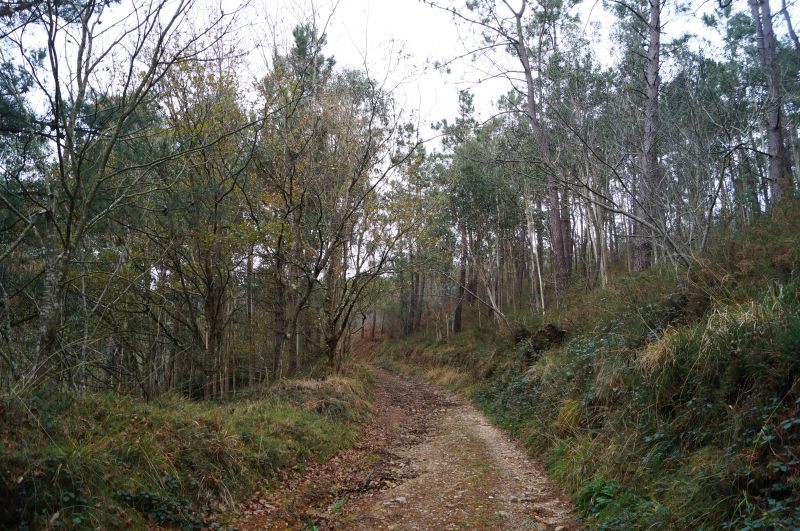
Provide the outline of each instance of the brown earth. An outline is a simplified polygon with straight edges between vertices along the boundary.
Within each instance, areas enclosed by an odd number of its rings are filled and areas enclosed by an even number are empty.
[[[465,400],[447,391],[414,378],[377,368],[376,414],[357,446],[285,479],[278,488],[262,493],[241,505],[243,518],[234,525],[241,530],[281,529],[395,529],[399,530],[510,529],[570,530],[580,528],[569,502],[548,480],[540,465],[529,458],[524,450]]]

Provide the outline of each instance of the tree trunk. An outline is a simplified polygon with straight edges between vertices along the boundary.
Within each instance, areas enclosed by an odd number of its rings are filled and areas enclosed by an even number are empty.
[[[283,306],[277,304],[273,311],[273,347],[272,358],[271,377],[273,381],[277,381],[280,377],[282,366],[282,361],[286,335],[286,324]]]
[[[67,275],[67,266],[69,259],[65,252],[57,256],[57,236],[55,227],[52,220],[48,217],[46,232],[44,255],[44,280],[43,293],[40,304],[36,359],[31,371],[30,382],[33,385],[39,384],[46,375],[54,355],[60,327],[64,285]]]
[[[541,245],[540,240],[540,231],[537,230],[536,223],[533,217],[532,206],[527,197],[527,190],[525,190],[525,213],[529,243],[531,248],[531,255],[530,278],[532,303],[534,307],[539,306],[540,311],[544,312],[545,308],[544,290],[543,286],[540,262]],[[538,297],[537,290],[536,286],[538,286]]]
[[[523,7],[519,12],[515,13],[517,38],[515,44],[518,57],[523,68],[526,84],[526,110],[534,138],[546,168],[548,208],[550,217],[551,243],[553,250],[553,262],[556,280],[556,300],[562,301],[569,286],[569,272],[570,266],[567,254],[561,216],[561,206],[557,170],[553,163],[549,143],[543,126],[538,117],[538,105],[536,101],[536,91],[530,59],[524,36],[522,17],[524,9],[527,4],[523,2]]]
[[[795,53],[800,57],[800,40],[794,30],[790,15],[787,9],[786,0],[782,0],[782,12],[787,26],[787,30],[795,49]]]
[[[456,334],[460,333],[462,329],[462,320],[463,304],[465,292],[465,288],[467,273],[467,252],[466,231],[463,222],[461,224],[461,250],[460,267],[458,287],[458,297],[453,319],[453,333]]]
[[[783,139],[782,108],[783,104],[777,60],[777,45],[772,22],[770,6],[768,0],[749,0],[750,9],[756,27],[757,43],[767,85],[767,130],[769,161],[769,185],[773,203],[780,201],[782,196],[788,196],[792,194],[792,183],[790,174],[786,170],[785,150]]]
[[[253,248],[252,245],[248,251],[246,266],[246,317],[247,321],[246,326],[247,354],[248,358],[247,362],[248,370],[248,385],[252,387],[255,383],[255,345],[253,333],[254,302],[253,291],[253,270],[254,266],[253,255]]]
[[[567,276],[571,278],[573,261],[573,246],[572,227],[568,191],[564,189],[560,192],[561,200],[561,211],[560,215],[562,224],[562,241],[564,248],[563,252],[565,257],[566,264],[568,265]]]
[[[660,26],[661,0],[650,0],[650,9],[648,25],[648,36],[647,63],[645,77],[645,98],[643,148],[643,179],[638,186],[638,198],[636,210],[640,216],[654,224],[660,225],[655,196],[659,180],[658,157],[658,144],[659,116],[658,112],[660,77]],[[655,234],[648,228],[639,223],[635,223],[634,228],[633,271],[641,271],[651,267],[653,260],[653,246]]]
[[[496,300],[494,295],[494,291],[492,285],[486,275],[483,266],[480,262],[475,252],[471,252],[472,261],[473,265],[482,284],[489,302],[488,306],[493,313],[495,321],[504,323],[508,328],[510,326],[506,317],[503,313]],[[470,241],[470,248],[474,250],[474,243]],[[480,317],[480,307],[479,309],[479,319]]]
[[[418,273],[418,291],[416,297],[414,323],[414,329],[417,330],[421,329],[426,283],[426,275],[423,273]]]

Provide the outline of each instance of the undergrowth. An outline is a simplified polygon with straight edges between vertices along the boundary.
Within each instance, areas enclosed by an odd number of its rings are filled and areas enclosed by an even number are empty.
[[[676,529],[795,529],[800,527],[800,352],[800,234],[800,208],[762,221],[722,241],[688,271],[653,270],[639,275],[617,275],[606,288],[585,292],[573,291],[562,309],[540,316],[519,316],[518,325],[532,331],[546,323],[555,323],[568,332],[565,342],[542,352],[532,352],[529,341],[514,342],[510,334],[473,328],[447,342],[434,343],[420,336],[383,344],[377,351],[380,362],[414,371],[472,397],[493,420],[519,438],[547,467],[552,478],[573,497],[589,527],[607,529],[671,528]]]
[[[142,528],[154,525],[192,529],[220,526],[215,517],[234,502],[275,478],[279,470],[289,467],[301,467],[310,460],[319,460],[355,441],[361,423],[367,418],[372,389],[369,374],[363,369],[350,378],[332,377],[325,380],[287,380],[278,386],[251,393],[251,397],[220,403],[192,401],[174,396],[149,403],[110,395],[91,395],[81,398],[65,395],[0,398],[0,528]]]

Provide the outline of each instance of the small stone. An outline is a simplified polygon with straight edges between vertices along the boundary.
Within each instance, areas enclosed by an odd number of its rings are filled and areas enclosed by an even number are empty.
[[[406,504],[407,502],[407,501],[406,497],[402,496],[395,497],[393,501],[400,504]]]
[[[510,498],[510,502],[515,503],[517,503],[521,500],[516,496],[511,496]]]
[[[509,515],[510,514],[506,511],[504,511],[500,510],[502,511],[497,511],[496,515],[501,518],[507,518]]]

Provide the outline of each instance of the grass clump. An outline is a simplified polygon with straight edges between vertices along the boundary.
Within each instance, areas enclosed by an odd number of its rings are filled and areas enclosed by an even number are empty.
[[[337,377],[319,381],[289,381],[246,398],[222,402],[198,402],[174,396],[151,402],[109,395],[10,397],[0,398],[0,482],[0,528],[98,528],[162,526],[198,529],[217,525],[216,515],[276,476],[281,469],[321,459],[355,442],[361,423],[367,418],[372,385],[364,371],[351,378]]]

